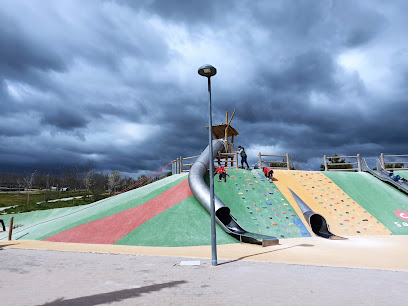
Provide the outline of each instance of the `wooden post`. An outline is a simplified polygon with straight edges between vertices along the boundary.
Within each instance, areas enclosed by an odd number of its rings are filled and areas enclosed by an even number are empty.
[[[10,220],[10,224],[9,233],[8,240],[10,241],[12,238],[13,224],[14,218],[13,216]]]
[[[183,171],[183,159],[181,155],[180,157],[180,173],[184,172]]]
[[[383,152],[382,154],[381,152],[381,160],[382,166],[385,170],[384,156]],[[379,169],[376,170],[379,171]]]
[[[229,124],[230,124],[235,114],[236,110],[235,109],[228,123]]]
[[[361,172],[361,167],[360,158],[360,154],[357,154],[358,169],[358,172]]]
[[[229,126],[228,117],[228,110],[226,113],[226,118],[225,125],[226,123],[225,133],[226,149],[226,153],[228,153],[229,152],[228,147],[228,130]]]
[[[290,170],[290,163],[289,159],[289,155],[287,152],[286,156],[287,160],[287,170]]]
[[[324,156],[324,161],[325,171],[328,171],[327,158],[325,154]]]
[[[262,169],[262,162],[261,155],[262,157],[261,152],[259,152],[259,157],[258,155],[259,161],[259,169],[263,170]]]
[[[236,166],[237,170],[239,168],[238,163],[238,152],[235,152]]]

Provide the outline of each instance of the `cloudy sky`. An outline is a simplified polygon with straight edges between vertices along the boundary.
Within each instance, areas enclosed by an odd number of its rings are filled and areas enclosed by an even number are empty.
[[[218,73],[212,79],[213,121],[217,124],[225,121],[225,113],[237,110],[232,124],[239,132],[236,142],[246,148],[251,164],[260,150],[264,154],[289,154],[306,169],[317,170],[323,161],[323,155],[357,155],[375,157],[384,154],[408,154],[408,102],[408,71],[407,20],[408,1],[309,1],[193,1],[189,0],[169,1],[142,0],[134,1],[2,0],[0,8],[0,170],[51,169],[71,164],[92,162],[96,169],[103,171],[117,170],[132,175],[155,171],[179,156],[199,155],[207,145],[208,99],[206,79],[197,74],[197,68],[206,63],[216,66]]]

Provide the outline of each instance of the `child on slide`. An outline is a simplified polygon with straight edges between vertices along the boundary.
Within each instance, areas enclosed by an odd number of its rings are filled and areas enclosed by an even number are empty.
[[[229,176],[227,173],[227,172],[224,167],[218,167],[214,173],[214,177],[218,172],[219,176],[219,181],[220,183],[223,179],[225,183],[226,182],[226,178],[227,174]]]
[[[399,175],[394,174],[394,172],[395,171],[391,170],[390,169],[389,178],[395,181],[396,182],[402,182],[407,183],[407,180],[404,178],[403,178]]]
[[[265,175],[265,177],[270,181],[268,182],[272,183],[273,177],[273,170],[267,167],[263,167],[263,171]]]

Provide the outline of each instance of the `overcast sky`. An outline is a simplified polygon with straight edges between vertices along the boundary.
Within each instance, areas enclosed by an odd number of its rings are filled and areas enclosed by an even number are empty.
[[[197,74],[197,69],[205,63],[217,67],[217,75],[212,78],[213,123],[225,122],[225,113],[237,110],[232,124],[240,134],[235,142],[244,146],[253,164],[259,151],[265,154],[289,154],[306,169],[318,170],[324,155],[355,155],[359,153],[364,157],[377,157],[381,154],[408,154],[408,90],[407,1],[346,1],[225,1],[158,1],[150,0],[126,1],[2,0],[0,8],[0,170],[51,169],[64,165],[92,162],[96,169],[103,171],[117,170],[133,176],[157,170],[175,158],[200,154],[207,146],[208,104],[207,80]]]

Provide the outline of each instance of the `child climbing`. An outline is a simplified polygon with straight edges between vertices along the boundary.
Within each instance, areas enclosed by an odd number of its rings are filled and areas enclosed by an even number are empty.
[[[238,153],[240,153],[241,159],[241,168],[244,169],[244,164],[245,162],[247,166],[247,170],[249,170],[249,166],[247,162],[247,155],[245,151],[244,147],[240,146],[238,146]]]
[[[273,177],[273,170],[267,167],[263,167],[263,171],[265,175],[266,178],[268,178],[269,182],[272,183]]]
[[[226,178],[227,174],[229,176],[227,172],[224,167],[218,167],[214,173],[214,177],[218,172],[219,176],[219,181],[220,183],[223,179],[225,183],[226,182]]]

